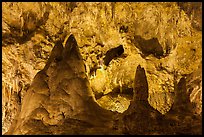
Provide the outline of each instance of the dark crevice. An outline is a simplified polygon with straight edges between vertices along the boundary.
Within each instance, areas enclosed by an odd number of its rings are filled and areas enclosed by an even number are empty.
[[[128,31],[128,26],[126,26],[122,25],[119,30],[120,33],[127,33]]]
[[[104,96],[105,95],[101,92],[100,93],[96,93],[94,94],[95,96],[96,101],[97,100]]]
[[[151,54],[155,56],[155,57],[159,59],[165,56],[164,55],[163,49],[157,38],[154,38],[146,40],[140,36],[139,35],[135,35],[137,36],[134,36],[134,41],[135,45],[142,53],[142,57],[145,58],[145,57],[150,55]]]
[[[70,2],[69,9],[71,12],[75,9],[74,8],[78,7],[77,6],[76,2]]]
[[[95,64],[94,66],[90,68],[90,72],[89,76],[92,76],[96,74],[97,69],[100,69],[101,67]]]
[[[104,63],[107,67],[108,66],[111,60],[116,58],[120,56],[124,53],[124,49],[122,45],[119,46],[115,48],[113,48],[107,51],[104,58]]]

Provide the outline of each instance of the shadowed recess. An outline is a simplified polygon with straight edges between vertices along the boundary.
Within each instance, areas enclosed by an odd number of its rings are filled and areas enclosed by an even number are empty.
[[[145,39],[138,35],[134,36],[135,45],[142,53],[142,57],[145,57],[151,54],[152,54],[157,58],[161,58],[163,55],[164,54],[163,49],[157,38],[148,39],[148,40]]]
[[[107,51],[105,55],[104,62],[105,65],[108,66],[111,60],[116,58],[123,54],[124,53],[124,49],[122,45],[119,46],[115,48],[113,48]]]

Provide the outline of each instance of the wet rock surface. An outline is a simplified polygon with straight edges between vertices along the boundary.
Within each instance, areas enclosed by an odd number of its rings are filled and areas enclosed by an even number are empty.
[[[87,3],[75,2],[54,3],[44,2],[2,2],[2,132],[6,133],[11,126],[16,126],[16,124],[11,124],[21,120],[16,119],[24,108],[30,111],[39,105],[33,106],[30,109],[25,107],[26,98],[36,91],[34,99],[39,98],[45,100],[51,97],[55,101],[68,94],[64,92],[55,92],[58,86],[71,91],[67,85],[59,82],[64,78],[69,79],[70,85],[76,85],[72,83],[84,83],[81,79],[82,73],[75,75],[76,71],[78,72],[83,71],[83,77],[87,77],[85,83],[90,83],[89,90],[93,96],[97,108],[102,108],[107,110],[114,111],[115,118],[106,118],[114,123],[107,128],[101,127],[97,128],[92,126],[89,122],[78,120],[73,120],[72,118],[64,119],[65,126],[58,127],[54,126],[48,126],[40,120],[33,117],[25,122],[25,127],[35,127],[33,131],[25,131],[29,134],[79,134],[98,133],[105,134],[105,132],[112,134],[201,134],[202,104],[202,3],[196,2],[151,3],[151,2],[132,3],[126,2],[122,3],[112,2],[91,2]],[[122,114],[126,112],[134,97],[136,74],[136,68],[140,65],[144,70],[148,87],[143,87],[148,89],[148,93],[144,92],[148,97],[145,105],[135,105],[144,112],[148,111],[142,108],[147,108],[164,121],[160,123],[156,120],[146,118],[163,128],[155,127],[158,131],[151,132],[151,127],[147,133],[142,131],[144,128],[139,129],[138,125],[130,124],[133,120],[126,118],[126,122],[121,122],[123,118]],[[36,110],[35,115],[42,111],[42,115],[46,115],[50,112],[49,123],[56,124],[55,122],[59,121],[67,114],[59,114],[51,109],[53,106],[52,102],[48,102],[42,106],[51,106],[47,113],[43,108]],[[72,45],[73,41],[67,44],[70,35],[75,37],[75,41],[77,41],[78,48],[66,48],[66,45]],[[122,48],[113,54],[108,55],[108,50],[117,49],[122,44]],[[67,133],[64,131],[68,125],[72,125]],[[56,101],[60,108],[63,103],[62,98],[60,102]],[[128,115],[134,119],[135,115],[128,111]],[[178,116],[175,108],[181,108]],[[189,108],[189,111],[183,112],[182,108]],[[136,133],[129,129],[138,128]],[[182,106],[181,99],[188,106]],[[80,126],[82,132],[78,133],[80,122],[82,126]],[[15,131],[16,133],[25,134],[25,132]],[[83,126],[89,127],[90,131]],[[146,117],[150,116],[149,111]],[[76,80],[71,78],[76,76]],[[71,104],[75,102],[73,98]],[[66,58],[69,62],[65,62]]]

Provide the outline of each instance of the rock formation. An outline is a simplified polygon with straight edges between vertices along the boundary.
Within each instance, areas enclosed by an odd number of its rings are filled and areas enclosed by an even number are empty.
[[[151,106],[148,101],[148,84],[145,69],[138,65],[136,70],[134,84],[134,91],[133,98],[127,110],[121,114],[104,109],[98,105],[95,99],[85,72],[85,66],[76,41],[73,35],[71,34],[63,47],[61,39],[57,41],[45,66],[42,70],[38,72],[34,79],[23,100],[21,109],[18,113],[9,130],[6,134],[40,135],[71,134],[164,134],[179,133],[183,134],[183,128],[176,126],[172,128],[175,130],[169,130],[165,124],[170,118],[175,124],[181,123],[182,119],[174,119],[171,117],[183,116],[183,119],[187,117],[185,110],[190,109],[188,105],[189,98],[185,99],[186,87],[186,83],[185,78],[181,78],[178,84],[174,104],[172,108],[167,115],[162,116],[159,112]],[[185,122],[183,127],[187,126]],[[157,126],[161,124],[164,127]],[[171,114],[173,109],[174,113]]]
[[[123,121],[123,127],[124,125],[123,132],[126,134],[154,134],[158,132],[157,126],[155,125],[159,125],[159,123],[162,117],[162,115],[149,104],[148,99],[148,84],[144,68],[143,68],[139,65],[138,64],[136,71],[134,85],[134,92],[133,99],[131,102],[129,108],[121,115],[124,115],[122,119]]]
[[[39,72],[35,77],[28,91],[25,96],[23,101],[21,110],[15,122],[7,133],[8,134],[95,134],[107,134],[111,133],[110,131],[106,132],[106,127],[107,129],[111,126],[114,113],[108,110],[106,110],[98,106],[95,100],[91,91],[89,82],[85,74],[85,67],[80,53],[78,47],[77,43],[73,35],[70,35],[64,47],[63,48],[62,41],[57,41],[55,46],[52,51],[47,63],[44,69]]]
[[[2,133],[15,134],[36,134],[40,133],[45,134],[127,134],[201,134],[202,104],[202,2],[167,2],[163,3],[145,2],[134,3],[124,2],[52,2],[2,2]],[[85,115],[85,112],[80,112],[83,116],[77,118],[81,120],[67,120],[64,116],[70,116],[76,112],[62,114],[66,111],[73,109],[71,106],[87,106],[87,101],[76,102],[75,97],[80,100],[75,93],[79,93],[84,96],[91,96],[89,103],[101,113],[101,118],[95,118],[94,114],[89,114],[95,121],[93,122],[88,121],[90,117]],[[142,118],[142,114],[132,109],[130,109],[135,107],[145,113],[145,119],[137,125],[132,119]],[[66,133],[63,130],[68,127],[63,127],[58,131],[58,122],[64,122],[73,125]],[[108,123],[104,122],[106,129],[102,125],[97,128],[95,123],[100,123],[104,116],[107,121],[113,121]],[[78,85],[76,89],[70,90],[67,82],[73,86],[76,81]],[[42,126],[37,127],[32,131],[24,128],[31,127],[37,123]],[[81,87],[86,87],[88,92],[75,92],[72,90],[85,89]],[[70,103],[70,107],[66,107],[58,111],[58,108]],[[38,121],[41,117],[37,112],[42,110],[43,120]],[[68,98],[73,98],[68,103],[66,98],[58,100],[61,96]],[[26,115],[28,115],[24,122],[18,122]],[[146,131],[143,127],[139,128],[138,125],[143,125],[148,128]],[[85,107],[82,111],[88,110],[92,113],[89,107]],[[78,132],[78,124],[83,131]],[[146,126],[149,121],[153,127]],[[26,105],[30,103],[32,104],[30,108]],[[9,128],[15,130],[7,132]],[[57,105],[53,107],[55,100]],[[22,128],[22,133],[18,130]],[[70,94],[64,91],[70,91]],[[34,110],[40,107],[40,110]],[[126,114],[130,116],[130,120]],[[36,114],[31,112],[36,111]]]

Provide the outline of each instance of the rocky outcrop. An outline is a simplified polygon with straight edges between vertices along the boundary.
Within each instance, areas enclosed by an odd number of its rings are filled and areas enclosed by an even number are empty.
[[[186,82],[187,94],[190,95],[190,101],[192,104],[193,110],[195,114],[202,115],[202,64],[201,62],[197,70],[192,73],[191,74],[186,76]]]
[[[91,91],[89,83],[85,74],[85,69],[83,61],[80,53],[78,47],[77,43],[73,35],[70,35],[64,47],[63,48],[62,41],[57,41],[55,46],[52,51],[49,59],[43,70],[40,71],[35,77],[27,93],[26,94],[22,103],[22,107],[16,121],[7,133],[8,134],[93,134],[95,133],[100,134],[104,134],[115,133],[110,131],[106,133],[104,130],[109,129],[112,123],[113,112],[104,109],[98,106],[94,99],[93,94]]]
[[[138,64],[136,71],[134,83],[134,92],[133,99],[131,102],[129,108],[121,115],[124,115],[122,119],[123,123],[122,125],[124,126],[123,131],[126,134],[155,134],[157,131],[156,127],[157,128],[159,128],[155,125],[159,125],[160,118],[162,118],[162,115],[149,104],[148,99],[148,84],[144,68],[143,68],[139,65]],[[135,122],[130,122],[133,121]]]
[[[191,134],[200,134],[200,129],[199,117],[194,117],[192,111],[189,111],[189,96],[186,95],[186,83],[185,78],[181,78],[176,89],[176,94],[173,107],[166,115],[163,115],[149,104],[148,99],[148,91],[149,93],[148,83],[145,70],[141,65],[138,65],[136,70],[133,91],[133,97],[127,110],[121,114],[120,113],[107,110],[98,105],[96,101],[85,71],[85,66],[80,51],[79,51],[77,42],[73,34],[71,34],[63,46],[61,38],[57,41],[45,66],[41,71],[39,71],[35,77],[22,102],[22,106],[11,126],[6,134],[20,134],[27,135],[50,134],[48,135],[63,134],[175,134],[182,134],[186,133]],[[192,129],[186,132],[185,128],[191,124]],[[169,122],[174,124],[174,126],[165,123]],[[194,118],[196,122],[191,121]]]
[[[190,101],[190,95],[187,94],[186,81],[185,77],[182,77],[179,81],[179,82],[176,86],[175,91],[175,95],[174,104],[172,106],[172,110],[177,111],[177,113],[191,112],[192,110],[192,105]]]
[[[148,95],[148,84],[144,68],[141,68],[140,64],[139,66],[138,64],[136,71],[134,85],[134,91],[135,89],[134,93],[135,91],[133,98],[133,100],[138,101],[136,100],[141,101],[145,101],[143,102],[147,103]]]
[[[182,77],[177,84],[176,82],[175,85],[175,95],[174,102],[170,110],[166,113],[161,125],[170,130],[165,132],[167,132],[167,134],[192,134],[190,135],[197,134],[202,134],[202,129],[200,128],[198,128],[202,126],[202,118],[195,113],[193,111],[193,105],[190,101],[190,96],[188,92],[187,93],[186,78],[184,77]]]
[[[35,77],[43,77],[44,81],[48,78],[40,71],[45,68],[49,70],[48,72],[50,76],[57,63],[47,63],[50,57],[52,49],[57,45],[65,45],[68,39],[67,34],[73,34],[77,42],[85,66],[85,72],[97,103],[100,107],[121,113],[125,112],[128,108],[133,97],[133,91],[136,69],[139,64],[144,68],[148,86],[148,104],[164,115],[170,111],[174,102],[174,96],[176,93],[176,85],[183,76],[186,80],[186,90],[192,105],[193,117],[189,117],[190,121],[194,119],[194,115],[201,117],[202,113],[202,3],[198,2],[170,2],[160,3],[142,2],[138,3],[120,2],[98,2],[64,2],[59,3],[39,2],[3,2],[2,5],[2,132],[5,133],[22,107],[22,103]],[[121,55],[116,52],[108,61],[108,66],[105,65],[104,61],[107,52],[118,47],[122,45],[121,51],[125,51]],[[64,59],[62,55],[58,55],[54,62],[59,62]],[[50,94],[46,88],[43,88],[42,93],[46,95]],[[45,86],[47,82],[40,81],[40,88]],[[51,85],[55,78],[49,81]],[[62,47],[57,50],[64,51]],[[50,86],[53,91],[55,86]],[[176,133],[171,130],[168,133]],[[39,72],[39,76],[35,76]],[[200,129],[198,125],[197,129]]]

